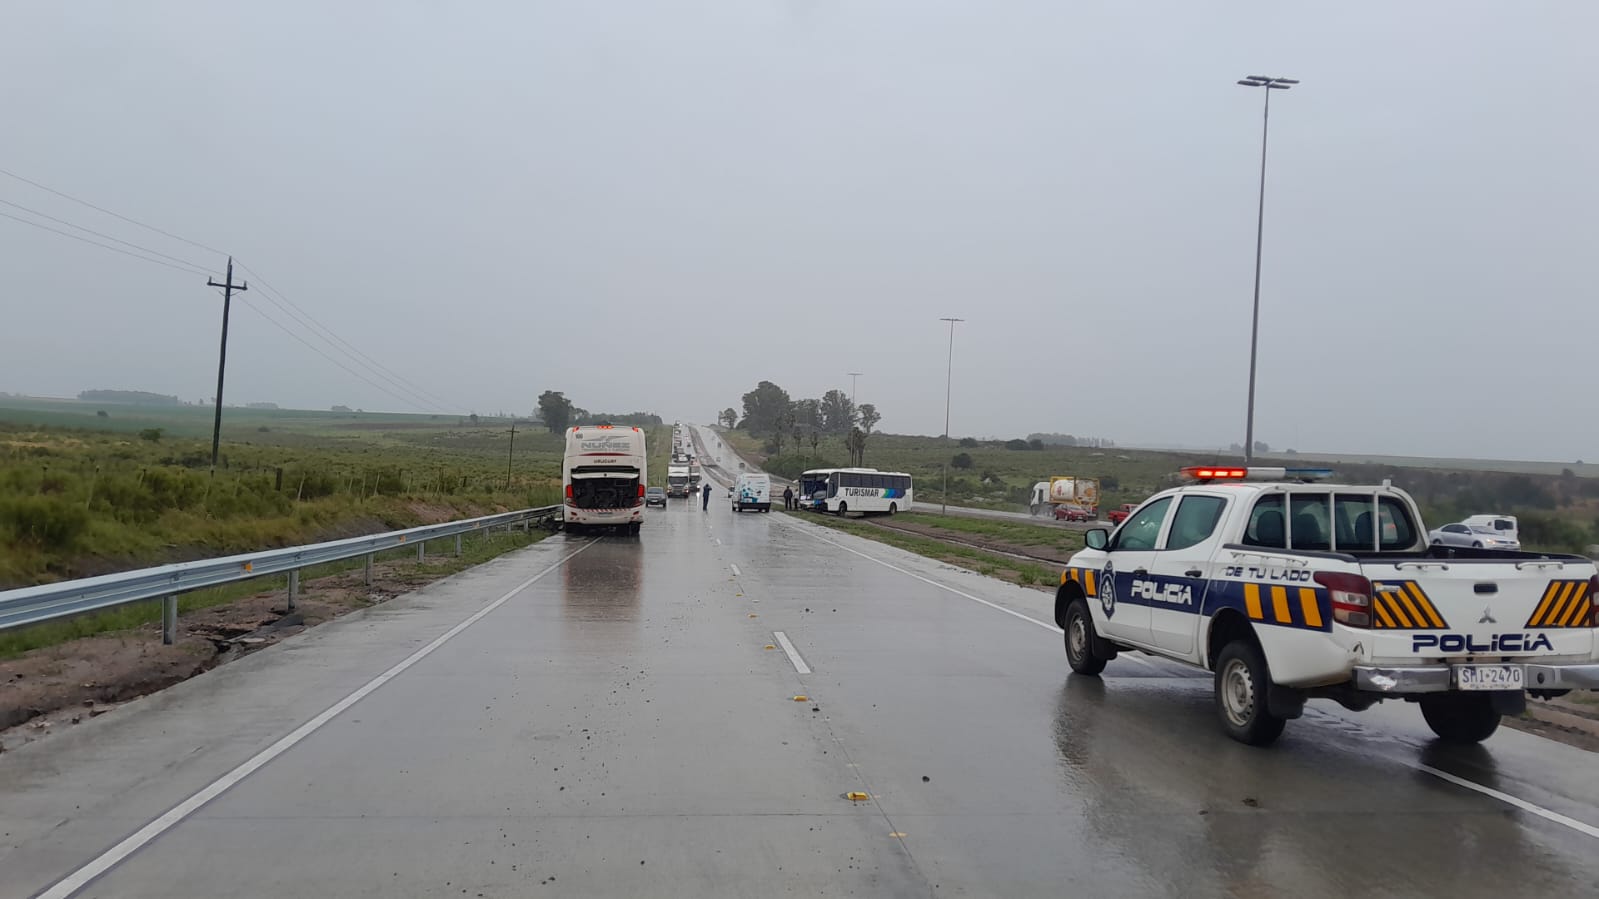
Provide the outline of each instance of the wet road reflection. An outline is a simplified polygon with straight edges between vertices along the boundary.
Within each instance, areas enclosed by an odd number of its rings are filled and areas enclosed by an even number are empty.
[[[561,570],[563,620],[569,622],[637,622],[640,615],[645,574],[644,548],[639,537],[608,536],[598,538],[598,543],[571,559]],[[568,536],[566,540],[575,544],[596,538],[574,539]]]

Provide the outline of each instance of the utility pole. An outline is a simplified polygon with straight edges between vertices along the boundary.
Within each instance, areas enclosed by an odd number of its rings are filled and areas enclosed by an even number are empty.
[[[856,399],[856,393],[857,379],[864,373],[856,372],[849,372],[848,374],[852,379],[852,386],[851,399],[852,407],[855,403]]]
[[[211,475],[214,476],[218,461],[225,366],[229,318],[232,292],[236,291],[243,292],[247,290],[247,282],[233,284],[233,260],[229,255],[225,280],[220,284],[209,278],[207,286],[223,288],[224,301],[220,345],[211,460]]]
[[[1262,250],[1263,245],[1264,197],[1266,182],[1267,142],[1269,127],[1269,100],[1272,90],[1287,90],[1299,83],[1299,79],[1251,75],[1236,82],[1242,86],[1263,88],[1263,109],[1260,181],[1257,217],[1257,234],[1248,390],[1244,460],[1247,467],[1254,459],[1254,422]]]
[[[946,391],[946,422],[944,432],[944,438],[947,442],[950,436],[950,406],[952,382],[953,337],[956,323],[963,322],[963,318],[949,317],[944,317],[939,320],[949,322],[949,348],[947,368]],[[943,467],[943,505],[941,513],[947,515],[947,507],[948,461],[946,460]]]
[[[512,421],[510,435],[510,448],[508,451],[508,460],[506,490],[510,489],[512,477],[512,468],[514,456],[514,441],[516,430],[514,418]]]

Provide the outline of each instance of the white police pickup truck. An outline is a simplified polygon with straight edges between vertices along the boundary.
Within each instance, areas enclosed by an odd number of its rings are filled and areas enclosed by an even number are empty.
[[[1055,612],[1072,670],[1094,676],[1121,650],[1136,649],[1212,670],[1218,715],[1227,734],[1247,744],[1271,743],[1310,698],[1328,698],[1359,712],[1388,697],[1418,702],[1427,724],[1446,742],[1476,743],[1493,734],[1503,714],[1520,714],[1527,693],[1546,698],[1577,689],[1599,689],[1599,574],[1592,560],[1577,556],[1429,546],[1416,506],[1406,493],[1390,486],[1336,486],[1320,483],[1332,474],[1324,469],[1194,467],[1182,470],[1192,483],[1151,496],[1113,534],[1100,528],[1086,533],[1087,548],[1073,556],[1060,581]]]

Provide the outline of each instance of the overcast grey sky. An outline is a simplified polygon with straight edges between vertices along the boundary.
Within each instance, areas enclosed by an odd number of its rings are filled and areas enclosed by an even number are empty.
[[[0,41],[0,168],[236,255],[277,290],[365,353],[460,408],[529,410],[541,389],[562,389],[580,405],[707,421],[764,377],[800,396],[848,386],[851,369],[891,432],[942,432],[947,314],[969,319],[956,333],[952,431],[985,436],[1059,430],[1137,443],[1215,446],[1243,440],[1262,96],[1233,83],[1247,73],[1301,77],[1301,87],[1274,95],[1268,184],[1257,436],[1281,448],[1568,460],[1599,457],[1594,397],[1599,131],[1595,117],[1599,3],[1434,0],[1293,4],[1032,0],[661,0],[548,2],[10,3]],[[197,399],[212,395],[220,299],[194,275],[148,264],[0,218],[0,389],[67,396],[94,386],[146,389]],[[260,318],[256,306],[305,333],[254,289],[234,315],[227,398],[313,407],[413,408],[326,361]],[[0,176],[0,198],[220,271],[221,259]]]

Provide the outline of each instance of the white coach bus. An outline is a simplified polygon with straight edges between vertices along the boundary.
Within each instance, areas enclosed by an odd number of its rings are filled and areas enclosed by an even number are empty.
[[[886,472],[867,468],[811,469],[800,476],[799,500],[801,508],[843,515],[853,513],[892,515],[913,508],[913,478],[904,472]]]
[[[579,533],[593,527],[627,528],[632,534],[639,534],[643,520],[646,486],[648,482],[645,434],[639,427],[575,426],[568,430],[562,471],[564,500],[564,528],[570,532]]]

